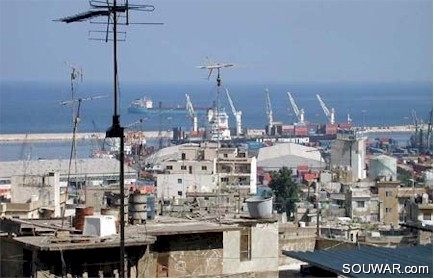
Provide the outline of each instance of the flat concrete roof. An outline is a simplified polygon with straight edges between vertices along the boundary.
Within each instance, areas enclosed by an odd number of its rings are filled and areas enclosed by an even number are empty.
[[[120,247],[120,238],[119,234],[105,237],[76,235],[71,235],[67,237],[56,238],[54,235],[46,236],[23,236],[14,238],[12,239],[32,250],[52,251],[79,250],[88,249],[107,248]],[[125,235],[125,247],[136,246],[141,246],[151,244],[155,242],[155,237],[144,235],[131,234],[129,235]]]

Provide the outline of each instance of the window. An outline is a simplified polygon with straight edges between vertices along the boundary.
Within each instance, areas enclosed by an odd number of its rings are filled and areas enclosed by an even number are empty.
[[[427,213],[423,213],[423,220],[431,220],[431,214]]]
[[[229,182],[229,178],[227,177],[222,177],[221,179],[221,183],[222,182],[228,183]]]
[[[186,159],[186,154],[184,153],[181,154],[181,159],[184,160]]]
[[[386,209],[386,213],[391,213],[392,212],[392,208],[386,208],[385,211]]]
[[[392,191],[386,191],[386,197],[392,197],[393,193]]]
[[[365,201],[357,201],[357,208],[364,208],[365,206]]]
[[[172,170],[173,168],[173,166],[172,165],[169,165],[166,167],[168,170]]]
[[[251,227],[245,227],[241,229],[240,234],[240,261],[244,261],[251,260]]]
[[[178,196],[182,196],[182,191],[178,191]]]
[[[228,158],[228,154],[226,153],[224,153],[223,156],[224,158]]]
[[[186,170],[187,168],[187,166],[183,165],[181,166],[181,170]]]
[[[201,170],[204,171],[208,170],[207,169],[207,166],[201,166]]]
[[[177,181],[178,181],[178,184],[182,184],[182,179],[179,178]]]

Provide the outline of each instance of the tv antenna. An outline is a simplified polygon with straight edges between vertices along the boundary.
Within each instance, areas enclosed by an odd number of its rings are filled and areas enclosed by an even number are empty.
[[[209,71],[208,80],[211,76],[214,70],[217,70],[217,78],[216,76],[217,88],[216,109],[213,117],[215,122],[217,117],[217,128],[218,126],[217,133],[216,166],[217,179],[218,201],[217,199],[218,205],[218,220],[221,225],[221,212],[220,205],[221,193],[220,180],[218,168],[219,158],[220,143],[221,133],[219,126],[220,116],[220,110],[219,97],[220,93],[221,81],[220,72],[222,68],[227,68],[235,65],[231,63],[212,63],[207,56],[206,58],[207,62],[206,65],[196,66],[200,69],[205,69]]]
[[[207,64],[205,65],[197,66],[197,68],[210,70],[207,78],[209,81],[209,79],[212,74],[213,70],[217,70],[217,77],[216,82],[217,80],[217,86],[220,87],[221,85],[220,73],[220,69],[234,66],[234,64],[228,63],[222,63],[224,64],[216,63],[212,63],[207,56],[206,61],[207,59]]]
[[[75,164],[75,174],[77,174],[77,154],[76,137],[78,125],[80,121],[80,113],[81,103],[84,101],[88,101],[103,98],[108,96],[97,96],[82,98],[59,102],[59,104],[64,106],[67,105],[71,105],[73,108],[73,125],[72,140],[70,153],[69,160],[67,180],[66,196],[68,196],[68,189],[70,185],[71,179],[71,175],[72,161],[74,158]],[[63,210],[61,214],[62,216],[61,226],[63,227],[64,223],[64,216],[66,210]],[[77,179],[75,180],[76,186],[76,192],[78,193]],[[77,104],[76,110],[75,112],[75,107]]]
[[[106,137],[111,138],[120,138],[119,156],[120,164],[120,252],[120,260],[119,277],[125,277],[125,236],[124,195],[124,129],[120,124],[120,117],[118,111],[119,102],[118,101],[118,73],[117,52],[118,32],[125,35],[127,33],[118,30],[118,26],[126,26],[132,24],[155,24],[160,25],[163,23],[149,23],[145,22],[139,23],[130,23],[129,16],[130,11],[134,11],[151,12],[155,10],[154,5],[142,4],[132,4],[127,0],[90,0],[91,10],[56,20],[57,21],[68,23],[79,22],[105,16],[108,20],[105,22],[90,22],[97,24],[106,24],[106,30],[100,31],[89,32],[89,35],[94,34],[105,34],[105,38],[89,38],[95,40],[113,41],[113,67],[114,69],[113,76],[114,113],[112,119],[112,126],[106,131]],[[125,38],[119,40],[125,40]]]

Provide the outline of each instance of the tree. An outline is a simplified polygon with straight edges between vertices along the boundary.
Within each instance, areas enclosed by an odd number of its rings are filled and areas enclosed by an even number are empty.
[[[299,198],[299,189],[296,183],[292,178],[292,170],[286,167],[282,167],[279,171],[274,171],[270,174],[272,179],[268,186],[272,189],[275,195],[275,200],[277,205],[277,210],[279,213],[286,212],[288,219],[291,217],[291,213],[295,213],[295,204]]]

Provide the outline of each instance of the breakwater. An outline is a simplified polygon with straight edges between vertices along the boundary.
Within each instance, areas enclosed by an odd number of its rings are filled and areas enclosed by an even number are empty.
[[[27,134],[0,134],[0,142],[35,142],[58,141],[68,141],[72,140],[72,133],[31,133]],[[406,125],[404,126],[364,127],[368,133],[410,133],[416,130],[413,125]],[[76,133],[76,140],[84,140],[101,139],[105,138],[105,133]],[[157,131],[146,131],[142,133],[144,134],[145,138],[152,139],[158,138],[161,133]],[[172,137],[172,132],[164,131],[164,137]]]
[[[57,141],[72,141],[72,133],[33,133],[31,134],[0,134],[0,142],[36,142]],[[106,137],[105,133],[76,133],[76,140],[78,141],[82,140],[103,139]],[[159,132],[157,131],[152,131],[148,132],[144,132],[145,137],[150,139],[151,138],[158,138]],[[164,132],[165,136],[167,136],[167,132]]]

